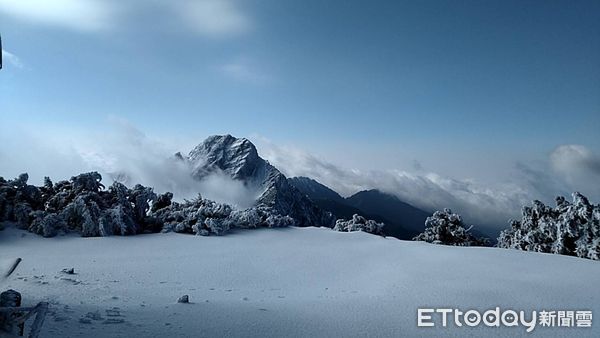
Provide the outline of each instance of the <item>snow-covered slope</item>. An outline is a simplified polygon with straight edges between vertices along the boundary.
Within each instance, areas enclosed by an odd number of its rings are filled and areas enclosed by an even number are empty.
[[[200,180],[213,173],[223,173],[235,180],[242,181],[251,190],[256,191],[256,205],[272,208],[282,215],[288,215],[296,219],[299,225],[306,226],[311,225],[332,226],[335,220],[331,214],[322,210],[302,193],[288,182],[286,178],[281,172],[258,155],[256,147],[248,140],[244,138],[236,138],[230,135],[216,135],[208,138],[193,149],[185,159],[193,167],[193,176]],[[182,158],[180,154],[175,157]]]
[[[416,336],[559,336],[600,337],[600,326],[596,322],[592,328],[536,328],[532,334],[526,334],[524,328],[452,327],[417,328],[417,307],[446,307],[484,310],[498,306],[504,309],[529,310],[592,310],[595,318],[600,311],[600,264],[595,261],[571,257],[503,249],[451,247],[404,241],[359,233],[342,233],[323,228],[296,228],[292,227],[235,232],[223,237],[202,237],[170,233],[126,237],[84,238],[69,236],[48,239],[14,229],[0,231],[0,261],[21,256],[23,261],[14,275],[0,285],[2,289],[13,288],[22,292],[26,305],[42,300],[50,300],[52,313],[45,322],[42,337],[243,337],[345,337],[362,336],[385,337]],[[183,294],[189,294],[192,304],[179,304],[175,301]],[[62,274],[61,269],[74,266],[76,275]]]

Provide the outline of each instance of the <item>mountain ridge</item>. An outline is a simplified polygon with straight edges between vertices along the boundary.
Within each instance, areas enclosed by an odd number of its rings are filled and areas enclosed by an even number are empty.
[[[270,208],[283,215],[287,215],[295,219],[298,226],[325,226],[332,227],[335,220],[332,214],[322,210],[309,198],[289,182],[287,178],[275,167],[259,156],[256,148],[252,142],[245,138],[237,138],[228,134],[211,136],[191,150],[184,160],[191,165],[193,177],[200,180],[214,173],[223,173],[235,180],[241,181],[248,187],[256,190],[256,206]]]
[[[294,177],[287,179],[297,188],[304,193],[323,209],[331,212],[339,218],[350,219],[354,213],[356,213],[379,222],[384,222],[386,225],[383,230],[385,234],[402,239],[411,239],[418,234],[423,231],[425,221],[431,214],[402,201],[394,195],[388,194],[375,189],[360,191],[349,197],[345,198],[340,195],[332,189],[313,179],[306,177]]]

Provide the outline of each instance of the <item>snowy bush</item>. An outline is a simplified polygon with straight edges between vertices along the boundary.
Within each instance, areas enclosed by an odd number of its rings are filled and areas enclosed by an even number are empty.
[[[460,215],[452,213],[452,210],[446,208],[444,211],[436,211],[432,216],[427,218],[425,222],[425,231],[413,238],[413,240],[420,241],[425,241],[430,243],[439,244],[459,246],[481,246],[486,244],[487,240],[485,239],[478,239],[469,232],[472,227],[465,228]]]
[[[38,211],[33,212],[33,220],[28,230],[44,237],[53,237],[57,235],[59,230],[64,228],[64,220],[56,214],[48,213],[47,212],[38,210]]]
[[[269,214],[265,220],[264,225],[270,228],[279,227],[285,227],[292,226],[296,225],[296,220],[288,215],[282,216],[278,214]]]
[[[344,232],[361,231],[373,234],[382,235],[383,231],[384,223],[378,223],[373,220],[368,220],[364,217],[356,214],[354,214],[351,220],[338,219],[335,224],[333,230]]]
[[[0,177],[0,222],[7,221],[16,223],[17,227],[48,237],[54,236],[61,232],[74,231],[79,233],[83,236],[103,236],[115,234],[126,235],[134,234],[150,230],[156,232],[156,219],[149,216],[151,205],[157,198],[152,189],[141,186],[135,186],[132,190],[119,183],[115,183],[105,190],[101,182],[101,175],[94,172],[74,176],[68,181],[60,181],[54,184],[47,176],[44,180],[44,185],[38,188],[27,184],[28,174],[22,174],[16,179],[7,181]],[[162,206],[170,202],[168,196],[161,199]]]
[[[72,186],[75,193],[80,193],[85,191],[92,192],[97,192],[105,187],[100,183],[102,178],[100,174],[96,172],[90,172],[71,177]]]
[[[33,210],[28,203],[18,202],[13,208],[13,215],[14,219],[13,219],[16,223],[17,227],[21,229],[27,229],[29,225],[29,215]]]
[[[509,228],[501,232],[498,241],[498,247],[540,252],[570,255],[597,260],[600,259],[600,205],[592,205],[586,197],[577,192],[572,194],[573,202],[569,202],[563,197],[556,197],[556,207],[554,208],[545,205],[539,201],[534,201],[532,206],[523,207],[521,221],[511,220]]]
[[[244,210],[235,210],[231,212],[228,218],[228,221],[231,227],[248,228],[257,228],[261,223],[261,218],[259,213],[256,208],[252,208]]]
[[[72,231],[86,237],[118,235],[133,235],[145,232],[166,232],[171,231],[204,235],[223,235],[232,228],[280,227],[296,225],[296,220],[288,215],[281,215],[275,208],[264,206],[253,207],[243,210],[235,210],[229,205],[205,199],[200,196],[192,200],[180,203],[172,202],[173,194],[169,192],[158,195],[150,188],[138,184],[131,189],[116,181],[106,189],[101,182],[102,178],[98,172],[90,172],[71,177],[69,181],[60,181],[54,184],[47,176],[42,187],[27,185],[28,175],[24,174],[13,180],[6,180],[0,177],[0,223],[4,221],[14,222],[18,227],[46,237]]]
[[[184,233],[191,233],[205,236],[210,234],[219,235],[223,235],[232,228],[281,227],[295,225],[295,220],[287,215],[283,216],[277,213],[273,208],[263,207],[254,207],[242,210],[234,210],[229,205],[204,199],[199,195],[196,199],[179,203],[173,203],[167,208],[162,209],[152,215],[161,220],[164,224],[163,231],[172,231]]]
[[[108,236],[117,234],[120,235],[133,235],[138,233],[138,228],[130,209],[123,205],[117,205],[112,208],[105,210],[99,220],[99,231],[101,236]]]

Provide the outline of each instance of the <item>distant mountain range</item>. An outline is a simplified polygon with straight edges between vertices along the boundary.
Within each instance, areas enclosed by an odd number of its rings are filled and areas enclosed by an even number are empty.
[[[410,239],[423,231],[426,218],[431,214],[405,203],[395,196],[376,190],[361,191],[347,198],[342,197],[338,193],[313,179],[305,177],[294,177],[287,180],[305,194],[316,204],[324,210],[330,211],[339,218],[351,218],[353,214],[359,214],[363,216],[386,224],[383,231],[387,235],[403,239]]]
[[[385,223],[384,231],[386,235],[404,239],[410,239],[423,231],[425,220],[430,214],[406,203],[394,196],[377,190],[361,191],[346,199],[330,188],[312,179],[305,177],[286,178],[279,170],[260,157],[255,146],[246,138],[236,138],[230,135],[216,135],[208,138],[192,150],[187,156],[177,153],[174,158],[186,162],[191,168],[193,177],[200,180],[214,173],[224,174],[236,180],[242,181],[246,187],[256,192],[256,206],[270,208],[282,215],[288,215],[296,220],[299,226],[332,226],[336,218],[350,219],[355,213],[370,219]]]

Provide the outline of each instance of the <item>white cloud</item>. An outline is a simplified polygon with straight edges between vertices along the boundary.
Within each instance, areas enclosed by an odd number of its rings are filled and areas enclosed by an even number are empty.
[[[59,126],[11,126],[11,128],[0,128],[0,176],[11,178],[28,171],[31,184],[41,185],[44,176],[48,176],[54,181],[66,179],[81,172],[98,171],[103,177],[103,182],[107,187],[115,180],[125,183],[129,187],[137,183],[154,188],[156,192],[162,193],[168,191],[172,192],[176,201],[194,198],[200,193],[206,198],[244,208],[253,204],[256,196],[255,191],[246,187],[242,182],[234,180],[227,176],[217,173],[199,181],[192,178],[190,167],[184,163],[172,160],[175,153],[181,150],[184,154],[188,149],[181,149],[169,139],[161,139],[149,137],[126,120],[111,115],[107,125],[101,124],[96,125],[93,130],[76,130]]]
[[[95,31],[107,28],[111,25],[113,14],[112,2],[96,0],[20,0],[16,1],[12,0],[0,0],[0,12],[31,23],[56,26],[82,31]]]
[[[565,195],[578,190],[597,203],[600,198],[600,188],[596,183],[600,177],[600,161],[598,156],[583,146],[566,145],[557,148],[546,162],[518,164],[515,177],[511,181],[484,184],[475,180],[451,177],[430,171],[420,166],[414,171],[376,169],[362,170],[344,168],[294,147],[277,145],[259,136],[251,136],[260,154],[289,177],[306,176],[313,178],[346,196],[362,190],[377,189],[393,194],[406,202],[429,211],[448,207],[463,215],[468,222],[490,229],[506,228],[508,218],[519,217],[522,206],[537,198],[549,204],[556,195]],[[188,168],[168,160],[175,152],[189,150],[169,136],[161,139],[147,136],[124,120],[113,117],[110,121],[113,127],[94,126],[93,131],[44,125],[0,126],[0,175],[12,177],[28,170],[34,184],[40,184],[44,175],[49,175],[54,179],[63,179],[84,171],[97,170],[103,173],[106,183],[111,184],[111,178],[128,178],[128,184],[139,183],[154,187],[158,192],[171,191],[179,198],[189,198],[200,192],[207,198],[246,206],[255,196],[240,183],[216,176],[205,182],[197,182],[190,178]],[[203,141],[201,136],[189,144]]]
[[[111,2],[107,1],[93,0],[54,0],[50,1],[44,0],[0,0],[0,12],[10,15],[18,19],[28,21],[35,24],[39,24],[57,26],[82,31],[95,31],[107,28],[111,25],[114,9]]]
[[[577,147],[560,147],[550,156],[553,166],[578,178],[578,182],[566,182],[558,175],[554,175],[546,162],[540,169],[519,163],[515,168],[516,174],[511,182],[497,182],[493,184],[486,184],[470,179],[458,179],[427,171],[421,167],[413,172],[398,170],[360,170],[344,168],[296,148],[287,146],[279,146],[260,136],[256,136],[252,138],[257,142],[259,153],[289,177],[298,176],[306,176],[317,180],[346,196],[368,189],[377,189],[397,196],[404,201],[418,207],[429,211],[448,207],[461,214],[470,222],[492,228],[506,228],[508,218],[519,218],[521,207],[538,198],[549,204],[556,195],[565,195],[578,190],[587,195],[593,200],[600,198],[600,189],[591,186],[590,182],[597,182],[599,176],[592,177],[600,172],[600,161],[589,152]],[[585,168],[586,175],[573,175],[577,168]]]
[[[600,155],[594,153],[583,145],[561,145],[551,153],[550,158],[553,169],[560,175],[562,175],[567,182],[578,190],[594,189],[590,182],[596,182],[600,181]],[[600,187],[595,188],[600,194]]]
[[[209,37],[218,38],[235,36],[246,32],[252,29],[253,25],[250,19],[239,7],[236,1],[229,0],[188,0],[174,4],[175,8],[185,24],[199,34]]]
[[[126,20],[132,20],[146,13],[154,13],[153,23],[182,25],[187,29],[200,35],[211,38],[224,38],[238,36],[252,30],[254,26],[252,20],[241,7],[237,0],[181,0],[177,1],[157,0],[150,0],[130,2],[110,0],[0,0],[0,13],[33,24],[60,27],[78,31],[93,32],[113,28]],[[146,11],[151,8],[158,9],[158,11]],[[120,17],[121,13],[127,17]]]
[[[24,64],[22,62],[19,57],[5,50],[2,50],[2,57],[3,63],[7,62],[13,66],[14,67],[19,69],[23,69],[24,68]]]

